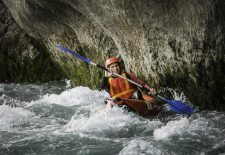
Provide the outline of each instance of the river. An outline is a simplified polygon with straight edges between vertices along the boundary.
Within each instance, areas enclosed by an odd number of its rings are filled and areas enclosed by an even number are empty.
[[[96,90],[92,90],[86,87],[71,87],[70,81],[67,80],[59,82],[51,82],[43,84],[0,84],[0,155],[105,155],[143,155],[147,154],[152,155],[159,155],[163,154],[178,155],[188,154],[193,155],[216,155],[225,153],[225,113],[214,111],[201,111],[189,116],[180,115],[172,113],[169,115],[160,115],[148,118],[144,118],[136,114],[129,112],[119,107],[109,108],[105,108],[104,102],[105,98],[109,97],[107,93]]]

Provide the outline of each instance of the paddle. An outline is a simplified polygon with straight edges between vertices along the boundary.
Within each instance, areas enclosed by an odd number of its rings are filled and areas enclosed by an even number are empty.
[[[195,112],[197,110],[184,103],[178,100],[171,100],[164,98],[159,95],[156,96],[158,97],[162,100],[168,103],[170,109],[175,112],[179,114],[191,114]]]
[[[116,76],[127,80],[137,86],[144,90],[149,92],[151,90],[149,90],[141,85],[132,80],[122,76],[116,73],[113,73],[111,72],[106,68],[100,65],[93,62],[77,53],[69,49],[64,47],[61,45],[57,45],[56,47],[66,52],[70,53],[80,59],[90,64],[98,67]],[[156,96],[160,98],[160,99],[168,103],[170,109],[175,112],[181,114],[191,114],[195,112],[195,109],[184,103],[178,100],[170,100],[162,97],[158,95]]]

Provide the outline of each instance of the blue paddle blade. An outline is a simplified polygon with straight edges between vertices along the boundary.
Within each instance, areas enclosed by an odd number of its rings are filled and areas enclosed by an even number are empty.
[[[57,45],[56,47],[66,52],[70,53],[75,56],[88,63],[91,63],[91,61],[77,53],[69,49],[64,47],[61,45]]]
[[[195,112],[195,109],[184,103],[178,100],[171,100],[163,98],[160,98],[163,100],[167,102],[169,106],[170,109],[175,112],[181,114],[191,114]]]

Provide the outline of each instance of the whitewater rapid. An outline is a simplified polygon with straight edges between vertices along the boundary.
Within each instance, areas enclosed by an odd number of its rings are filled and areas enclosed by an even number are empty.
[[[110,96],[105,92],[90,89],[86,87],[78,87],[72,88],[69,81],[63,81],[61,82],[54,82],[43,84],[0,84],[0,154],[59,154],[117,154],[121,155],[158,154],[221,154],[225,152],[225,121],[224,123],[225,114],[221,112],[211,111],[205,111],[196,113],[190,116],[186,116],[174,114],[168,115],[164,117],[155,116],[150,118],[145,118],[118,107],[110,108],[105,108],[104,100]],[[176,94],[179,99],[185,94]],[[11,104],[16,105],[12,107],[6,104]]]

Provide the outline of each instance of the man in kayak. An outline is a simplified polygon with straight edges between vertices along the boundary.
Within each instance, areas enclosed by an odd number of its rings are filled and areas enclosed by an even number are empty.
[[[116,104],[124,104],[122,100],[120,98],[130,99],[145,100],[145,97],[143,96],[135,85],[131,83],[127,80],[120,77],[118,77],[112,74],[113,73],[119,74],[120,75],[126,78],[130,79],[135,82],[141,85],[145,88],[148,89],[150,94],[154,95],[156,94],[156,90],[155,89],[150,87],[149,85],[138,79],[136,75],[134,73],[130,73],[126,71],[123,71],[121,68],[120,60],[119,59],[115,57],[110,57],[112,58],[107,59],[105,63],[105,67],[112,73],[108,73],[108,75],[102,78],[100,86],[101,90],[103,90],[107,91],[110,95],[112,99],[113,100],[108,100],[106,101],[107,107],[111,107]]]

